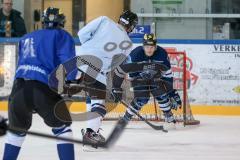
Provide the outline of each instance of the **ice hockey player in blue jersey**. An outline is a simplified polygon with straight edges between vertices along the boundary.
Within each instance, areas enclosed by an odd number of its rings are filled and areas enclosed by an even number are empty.
[[[136,67],[137,65],[140,66],[145,63],[145,66],[143,66],[141,71],[133,72],[130,71],[129,77],[132,79],[131,86],[133,87],[134,97],[130,104],[131,108],[136,111],[139,112],[143,106],[148,103],[151,93],[157,101],[161,110],[162,110],[165,118],[165,122],[171,123],[171,122],[175,123],[176,122],[173,114],[171,110],[176,109],[181,105],[181,101],[180,97],[175,89],[173,89],[173,77],[169,60],[167,53],[163,48],[157,45],[157,41],[154,34],[145,34],[143,40],[143,46],[136,47],[131,53],[124,64],[119,66],[114,72],[113,81],[113,87],[112,94],[116,101],[120,101],[122,97],[122,92],[121,85],[123,81],[127,69],[125,64],[132,64]],[[129,121],[134,114],[129,108],[124,115],[124,120]],[[163,66],[164,70],[160,73],[157,68],[158,63],[160,67]],[[157,81],[157,78],[161,79],[161,82]]]
[[[72,137],[71,122],[65,122],[57,118],[54,113],[54,108],[57,103],[62,100],[61,96],[51,90],[48,85],[48,77],[53,70],[59,65],[72,58],[75,57],[75,46],[74,41],[70,34],[63,30],[65,22],[65,17],[63,13],[59,10],[61,9],[49,7],[44,11],[42,19],[43,29],[27,34],[20,39],[19,46],[18,63],[15,76],[14,84],[9,99],[9,108],[8,115],[10,128],[19,128],[27,131],[31,127],[33,111],[34,112],[38,113],[40,117],[44,120],[45,124],[52,128],[53,134],[57,137],[62,137],[62,136],[70,138]],[[27,134],[17,131],[14,132],[8,132],[6,140],[3,158],[5,160],[15,160],[18,156],[23,142]],[[57,141],[57,147],[59,159],[64,160],[74,160],[74,144],[62,141]],[[62,114],[69,115],[69,113],[66,106],[62,107]]]

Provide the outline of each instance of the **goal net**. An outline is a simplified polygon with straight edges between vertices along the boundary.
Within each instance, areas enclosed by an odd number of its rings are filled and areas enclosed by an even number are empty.
[[[185,52],[179,52],[172,48],[164,48],[167,50],[171,65],[174,78],[174,88],[177,90],[181,97],[182,101],[182,107],[176,111],[173,111],[175,117],[178,122],[183,122],[185,126],[186,125],[195,125],[200,123],[200,121],[194,119],[188,99],[188,94],[187,90],[188,90],[190,84],[189,73],[187,69],[188,63],[187,65],[186,54]],[[148,120],[157,121],[163,121],[163,116],[162,111],[161,111],[157,102],[154,97],[151,97],[148,103],[141,109],[140,114]],[[118,106],[109,112],[107,114],[104,119],[105,120],[113,120],[118,119],[123,116],[126,110],[126,107],[120,104]],[[125,79],[122,87],[123,87],[124,91],[123,98],[125,101],[130,103],[133,98],[133,92],[131,88],[131,85],[128,79]],[[136,116],[132,119],[137,120],[139,119]]]

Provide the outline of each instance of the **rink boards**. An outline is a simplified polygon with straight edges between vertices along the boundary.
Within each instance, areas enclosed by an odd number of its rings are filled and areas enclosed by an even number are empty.
[[[188,94],[193,114],[220,115],[240,115],[240,62],[240,41],[236,40],[214,40],[216,41],[208,40],[159,40],[159,45],[165,48],[173,49],[180,52],[183,51],[187,53],[187,67],[188,75],[187,79],[188,83]],[[16,68],[17,50],[17,45],[18,39],[0,39],[0,79],[0,99],[6,99],[10,93],[14,74]],[[4,101],[0,101],[0,110],[7,110],[7,103]],[[82,112],[83,108],[79,110],[79,104],[77,103],[73,105],[73,111]],[[141,39],[133,39],[134,47],[141,45]],[[78,50],[78,41],[76,38],[76,50]],[[176,59],[177,63],[181,61],[180,59]]]

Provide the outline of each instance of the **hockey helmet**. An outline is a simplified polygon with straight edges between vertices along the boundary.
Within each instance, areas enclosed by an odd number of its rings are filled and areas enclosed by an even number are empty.
[[[125,11],[120,15],[119,22],[121,24],[125,27],[126,27],[127,32],[129,32],[129,33],[133,31],[133,30],[136,26],[138,23],[138,18],[137,14],[134,13],[128,10]]]
[[[143,45],[150,45],[155,46],[157,44],[157,40],[155,34],[151,33],[152,34],[145,34],[143,40]]]
[[[64,27],[65,22],[66,20],[65,21],[65,16],[61,11],[59,8],[48,7],[48,8],[44,10],[42,17],[42,20],[43,28],[49,28],[47,29],[56,28]]]

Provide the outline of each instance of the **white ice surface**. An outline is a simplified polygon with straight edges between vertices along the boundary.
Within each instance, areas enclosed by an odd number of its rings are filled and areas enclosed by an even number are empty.
[[[201,124],[198,126],[183,128],[179,123],[176,130],[171,130],[167,133],[155,131],[142,122],[132,122],[130,123],[120,139],[112,149],[99,152],[82,152],[82,145],[75,145],[76,160],[240,160],[240,117],[200,116],[194,118],[201,120]],[[47,139],[29,136],[28,136],[25,141],[19,156],[19,160],[58,160],[56,149],[55,141]],[[35,114],[31,131],[38,131],[51,134],[51,129],[44,125],[43,121]],[[80,139],[81,139],[80,129],[85,127],[85,123],[81,122],[74,122],[73,127],[74,137]],[[107,137],[116,122],[103,122],[103,134]],[[0,160],[2,157],[4,146],[4,137],[0,137]]]

